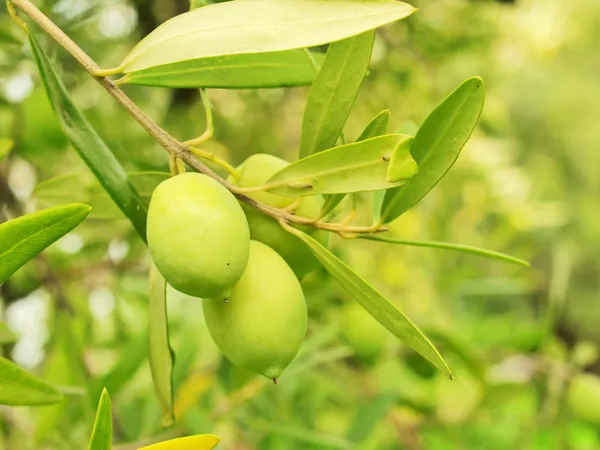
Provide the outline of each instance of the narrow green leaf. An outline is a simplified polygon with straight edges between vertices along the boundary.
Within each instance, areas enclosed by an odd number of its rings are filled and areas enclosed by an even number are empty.
[[[389,411],[397,399],[395,394],[384,393],[376,397],[365,406],[360,408],[357,414],[348,434],[348,439],[353,442],[358,444],[368,439],[375,427],[384,420]]]
[[[90,207],[82,204],[71,204],[47,209],[11,220],[0,225],[0,284],[2,283],[22,266],[54,242],[72,230],[86,218],[90,211]]]
[[[72,102],[66,89],[58,77],[47,56],[40,46],[32,33],[30,33],[29,40],[37,65],[49,99],[61,123],[63,130],[69,139],[72,145],[110,196],[132,223],[141,238],[145,241],[146,237],[146,222],[147,208],[128,178],[123,168],[108,147]]]
[[[384,200],[387,190],[380,190],[372,193],[372,209],[373,223],[381,223],[381,212]]]
[[[7,138],[0,138],[0,160],[1,162],[4,157],[6,157],[14,145],[14,143],[11,139]]]
[[[401,188],[390,189],[386,194],[381,215],[384,223],[391,222],[417,203],[434,187],[453,165],[477,124],[482,110],[485,96],[483,82],[478,76],[465,81],[440,104],[434,110],[427,118],[419,130],[411,147],[411,152],[419,167],[419,173]]]
[[[308,235],[290,227],[285,229],[296,235],[306,243],[330,275],[374,317],[379,322],[397,337],[420,354],[449,377],[452,378],[451,371],[438,351],[422,332],[388,299],[380,293],[342,261],[334,255],[317,241]]]
[[[111,450],[112,446],[112,407],[110,398],[107,390],[105,388],[101,395],[93,428],[89,444],[88,450]]]
[[[386,179],[390,182],[396,182],[404,180],[407,173],[413,170],[415,162],[412,158],[410,151],[411,146],[414,140],[412,137],[408,137],[408,138],[400,142],[396,147],[393,152],[387,172]]]
[[[286,196],[303,196],[323,193],[328,194],[347,193],[385,189],[403,184],[418,171],[417,166],[409,152],[405,152],[406,163],[404,177],[394,182],[390,182],[386,178],[390,160],[394,151],[408,137],[401,135],[386,135],[359,142],[336,147],[310,156],[290,164],[276,174],[266,183],[270,192]]]
[[[93,208],[89,218],[100,219],[122,219],[126,218],[122,212],[115,204],[106,191],[91,172],[80,172],[56,177],[43,181],[34,188],[34,195],[40,205],[45,207],[59,205],[69,202],[78,202],[88,204]],[[166,172],[147,171],[145,172],[128,172],[127,176],[141,197],[144,204],[148,205],[154,190],[159,184],[169,178],[170,174]]]
[[[483,249],[465,245],[442,242],[430,241],[421,241],[405,240],[379,235],[362,235],[358,237],[363,239],[409,246],[435,248],[455,251],[472,255],[501,261],[528,267],[531,266],[527,261],[508,255],[490,250]]]
[[[404,122],[399,125],[395,131],[395,133],[404,134],[414,136],[416,135],[419,129],[419,126],[414,122],[409,120]]]
[[[355,37],[331,44],[323,65],[310,91],[303,121],[300,149],[300,158],[334,147],[349,115],[369,66],[375,35],[373,30]]]
[[[11,331],[5,323],[1,322],[0,323],[0,345],[9,344],[16,342],[17,339],[13,332]]]
[[[168,427],[174,422],[173,401],[173,379],[172,379],[175,355],[170,345],[169,338],[168,321],[166,299],[166,282],[154,264],[151,262],[149,285],[150,285],[148,330],[152,330],[149,334],[149,360],[154,386],[162,411],[162,427]]]
[[[220,442],[221,438],[218,436],[206,434],[207,435],[199,435],[180,438],[162,442],[138,449],[139,450],[212,450]]]
[[[198,8],[175,17],[165,22],[134,47],[124,60],[119,69],[124,73],[142,70],[151,67],[216,56],[272,52],[311,47],[345,39],[407,17],[416,11],[411,5],[395,0],[339,0],[333,1],[311,0],[277,1],[263,0],[221,3]]]
[[[363,141],[375,137],[385,135],[388,127],[390,116],[390,110],[384,110],[377,115],[367,126],[356,141],[357,142]],[[325,217],[335,209],[341,202],[345,198],[346,194],[333,194],[326,197],[320,216]]]
[[[54,404],[62,401],[62,396],[55,388],[36,377],[30,373],[22,369],[7,359],[0,357],[0,404],[4,405],[23,406],[34,406]]]
[[[311,58],[321,65],[325,55],[318,53],[313,53],[309,55],[303,50],[289,50],[289,51],[265,53],[221,56],[183,61],[149,68],[129,73],[119,80],[119,84],[123,83],[152,86],[175,88],[213,88],[236,89],[290,87],[308,85],[312,84],[317,74]]]

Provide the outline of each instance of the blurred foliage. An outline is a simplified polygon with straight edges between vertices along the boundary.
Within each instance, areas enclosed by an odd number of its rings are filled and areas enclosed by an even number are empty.
[[[442,0],[413,2],[420,10],[412,18],[378,32],[372,66],[344,132],[353,141],[374,115],[390,106],[392,130],[410,120],[418,124],[443,96],[467,76],[481,75],[488,93],[481,124],[452,171],[423,202],[392,224],[402,238],[444,240],[500,250],[533,261],[530,270],[449,252],[351,241],[342,247],[334,238],[331,247],[400,306],[436,343],[453,368],[457,380],[447,380],[394,340],[364,324],[365,343],[356,345],[362,318],[348,309],[349,298],[320,271],[304,280],[310,314],[309,334],[300,354],[276,386],[240,371],[221,358],[207,332],[198,300],[168,291],[170,328],[176,357],[174,375],[176,422],[171,429],[160,431],[160,407],[153,391],[147,357],[147,290],[148,254],[144,244],[125,220],[91,219],[1,285],[1,317],[19,338],[17,345],[3,345],[3,353],[62,389],[67,399],[62,405],[37,408],[0,408],[0,449],[81,449],[89,437],[100,392],[106,386],[113,400],[115,442],[144,442],[148,436],[172,437],[195,433],[214,433],[224,437],[218,448],[247,450],[312,449],[599,449],[598,415],[575,400],[598,397],[595,381],[568,387],[576,373],[600,374],[597,346],[600,341],[599,279],[600,229],[600,152],[600,61],[596,47],[600,38],[600,3],[596,0],[518,0],[514,2]],[[61,132],[45,98],[25,38],[0,9],[0,138],[14,141],[13,151],[0,162],[0,222],[41,207],[32,191],[39,181],[87,170]],[[206,148],[238,165],[252,153],[271,153],[291,160],[296,158],[307,88],[284,90],[210,91],[216,115],[216,138]],[[114,67],[140,37],[169,17],[190,7],[186,1],[142,0],[44,0],[43,9],[103,67]],[[168,171],[167,155],[55,44],[48,46],[74,99],[128,171]],[[178,138],[190,138],[203,132],[205,120],[197,92],[127,87],[127,91],[145,111]],[[369,221],[369,196],[363,196],[358,220]]]

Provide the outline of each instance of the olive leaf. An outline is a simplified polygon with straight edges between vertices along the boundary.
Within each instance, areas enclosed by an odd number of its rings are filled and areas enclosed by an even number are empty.
[[[530,265],[527,261],[495,251],[459,244],[435,241],[426,241],[404,240],[392,237],[381,235],[360,235],[359,238],[363,239],[408,246],[434,248],[455,251],[472,255],[519,265],[529,267]]]
[[[406,160],[405,170],[402,178],[392,183],[386,179],[387,172],[392,155],[397,147],[404,145],[404,140],[413,138],[401,135],[385,135],[360,142],[339,146],[310,156],[288,165],[268,180],[266,184],[268,191],[281,195],[294,197],[324,193],[328,194],[347,193],[385,189],[403,184],[418,171],[417,166],[409,152],[402,153]]]
[[[6,157],[14,145],[14,143],[11,139],[7,138],[0,138],[0,160],[1,162],[4,157]]]
[[[118,70],[124,74],[157,66],[210,57],[228,55],[273,52],[316,46],[344,39],[382,26],[411,15],[415,10],[411,5],[395,0],[339,0],[333,1],[311,0],[277,1],[265,0],[248,0],[210,5],[181,14],[165,22],[137,44],[125,58]]]
[[[235,55],[228,55],[198,59],[187,60],[169,64],[161,65],[127,73],[124,77],[118,80],[118,84],[132,84],[173,88],[212,88],[237,89],[292,87],[297,86],[310,85],[315,79],[317,72],[314,66],[314,62],[320,65],[324,59],[324,54],[315,52],[308,54],[303,50],[290,50],[279,52]]]
[[[128,179],[124,169],[105,143],[73,103],[65,87],[60,80],[48,57],[38,43],[33,33],[29,33],[30,45],[48,97],[65,133],[72,145],[112,199],[131,222],[142,239],[146,241],[146,223],[147,207],[136,190]]]
[[[139,450],[212,450],[220,442],[221,438],[214,435],[207,434],[205,435],[199,435],[180,438],[162,442],[138,449]]]
[[[382,111],[373,118],[365,128],[361,134],[355,142],[358,142],[374,137],[385,135],[387,132],[391,115],[390,109],[387,109]],[[408,133],[396,133],[399,134],[410,134]]]
[[[0,284],[39,253],[80,224],[87,216],[91,209],[88,205],[80,204],[71,204],[47,209],[34,213],[28,214],[6,222],[0,225]]]
[[[303,119],[300,149],[300,158],[334,147],[352,108],[363,80],[367,72],[371,57],[375,35],[375,31],[370,31],[357,36],[331,44],[324,62],[310,91]]]
[[[148,330],[153,330],[149,334],[149,360],[154,387],[162,410],[162,427],[168,427],[174,422],[173,401],[173,380],[172,380],[175,355],[169,343],[169,336],[166,297],[166,281],[160,273],[153,262],[151,262],[149,282],[150,289],[149,298],[149,307]]]
[[[100,219],[123,219],[125,216],[91,172],[80,172],[60,176],[45,180],[37,184],[33,193],[37,201],[44,207],[59,205],[68,202],[79,202],[87,204],[93,208],[89,218]],[[171,177],[169,173],[156,171],[142,171],[140,172],[127,172],[127,177],[136,189],[145,205],[148,205],[153,192],[157,185]]]
[[[0,405],[27,406],[34,406],[54,404],[62,401],[62,395],[53,387],[3,357],[0,357]]]
[[[285,227],[289,232],[296,235],[305,242],[330,275],[352,296],[360,303],[371,316],[397,337],[420,354],[449,377],[452,378],[452,374],[447,364],[434,346],[420,330],[388,299],[362,278],[347,265],[312,237],[291,227]]]
[[[113,432],[112,427],[112,407],[110,397],[107,390],[105,388],[101,395],[97,410],[96,418],[94,424],[89,444],[88,450],[111,450],[112,446],[112,436]]]
[[[0,345],[10,344],[16,342],[17,339],[13,332],[11,331],[5,323],[1,322],[0,323]]]
[[[385,223],[391,222],[417,203],[434,187],[453,165],[477,124],[482,110],[485,96],[483,82],[478,76],[465,81],[440,104],[434,110],[427,118],[417,133],[411,148],[411,153],[419,166],[419,173],[403,187],[391,189],[386,193],[382,207],[381,220]]]
[[[414,139],[413,137],[408,137],[403,140],[397,145],[392,154],[388,169],[387,168],[386,179],[390,182],[396,182],[405,180],[406,173],[414,169],[414,165],[415,163],[411,156],[410,149]]]

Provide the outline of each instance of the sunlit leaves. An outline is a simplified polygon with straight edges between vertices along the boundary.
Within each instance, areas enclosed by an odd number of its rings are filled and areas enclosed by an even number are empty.
[[[310,91],[303,121],[300,149],[300,158],[334,147],[348,117],[368,68],[371,57],[375,35],[373,30],[358,36],[331,44],[324,63]]]
[[[79,225],[87,216],[90,211],[90,207],[82,204],[71,204],[47,209],[11,220],[0,225],[0,284],[26,263],[47,247]]]
[[[453,165],[477,124],[483,107],[484,97],[484,89],[483,82],[478,76],[465,81],[442,102],[427,118],[417,133],[411,148],[411,153],[419,166],[419,173],[404,186],[390,190],[386,193],[382,208],[381,218],[384,223],[392,221],[417,203],[431,190]]]
[[[121,72],[128,73],[162,65],[216,56],[272,52],[316,46],[354,36],[406,17],[414,12],[414,8],[406,3],[394,0],[339,0],[333,1],[311,0],[279,1],[263,0],[248,0],[240,2],[226,2],[198,8],[170,19],[147,36],[128,54],[119,68]]]
[[[140,196],[129,180],[122,166],[111,151],[73,103],[68,92],[58,77],[56,72],[47,56],[38,43],[34,35],[30,33],[30,44],[47,94],[65,133],[75,149],[113,200],[129,219],[142,239],[146,240],[146,220],[147,208]]]
[[[433,344],[423,334],[395,305],[356,273],[349,266],[334,255],[317,241],[308,235],[291,228],[287,230],[296,235],[310,247],[316,257],[327,271],[347,292],[351,296],[362,305],[369,314],[397,337],[420,354],[441,371],[451,378],[452,375],[448,366]]]
[[[53,387],[8,360],[4,358],[0,357],[0,405],[6,405],[33,406],[54,404],[62,401],[62,395]]]
[[[418,170],[417,166],[409,152],[402,152],[404,159],[403,174],[395,173],[397,181],[391,182],[387,180],[387,173],[392,156],[397,147],[404,145],[406,139],[412,139],[401,135],[386,135],[351,144],[336,147],[307,157],[287,166],[267,181],[268,191],[285,196],[302,196],[322,193],[331,194],[378,190],[393,187],[402,184],[413,176]]]
[[[152,331],[149,334],[149,360],[154,386],[162,411],[162,427],[170,426],[174,421],[173,404],[173,386],[172,375],[174,363],[174,354],[170,346],[167,314],[166,295],[166,281],[153,263],[151,263],[149,281],[150,290],[149,295],[149,308],[148,329]]]
[[[288,87],[310,85],[316,77],[317,70],[314,66],[315,61],[319,66],[325,57],[320,53],[307,54],[304,50],[290,50],[281,52],[235,55],[229,55],[189,60],[153,67],[129,73],[119,80],[119,85],[124,83],[151,86],[178,88],[213,88],[236,89]]]
[[[97,413],[90,440],[88,450],[111,450],[112,446],[112,407],[110,398],[106,389],[104,389],[101,395],[97,410]]]

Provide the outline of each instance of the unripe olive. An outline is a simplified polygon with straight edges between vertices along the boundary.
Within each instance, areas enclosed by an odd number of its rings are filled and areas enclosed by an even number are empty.
[[[374,361],[381,353],[384,350],[389,333],[385,327],[378,322],[358,303],[353,301],[347,303],[342,307],[340,317],[341,317],[342,335],[345,342],[351,346],[354,351],[356,357],[363,362],[370,363]]]
[[[276,220],[250,207],[244,206],[250,229],[251,238],[267,244],[281,255],[291,267],[298,278],[302,278],[319,264],[311,251],[298,237],[294,236],[283,230]],[[231,182],[241,187],[254,187],[262,185],[277,172],[288,165],[288,162],[280,158],[266,154],[256,154],[251,156],[241,165],[237,169],[240,175],[238,181],[230,178]],[[304,197],[296,212],[298,216],[310,218],[317,218],[323,204],[323,199],[321,195]],[[247,194],[252,198],[273,207],[284,208],[292,204],[295,200],[294,198],[281,196],[264,191]],[[326,243],[328,237],[325,231],[317,231],[307,227],[304,231],[310,232],[312,236],[322,243]]]
[[[215,180],[205,175],[194,173],[183,173],[161,183],[154,191],[148,213],[147,238],[152,257],[159,271],[174,288],[188,295],[206,298],[214,297],[229,291],[238,282],[246,267],[249,255],[249,230],[245,216],[238,202],[228,190]]]
[[[600,378],[595,375],[586,373],[576,375],[572,378],[569,385],[567,398],[569,406],[574,415],[584,420],[600,426]]]
[[[265,244],[252,240],[250,244],[250,257],[244,274],[227,299],[217,298],[203,301],[203,307],[207,326],[214,341],[223,354],[233,363],[253,372],[261,374],[271,379],[276,379],[293,359],[297,353],[306,334],[307,322],[307,308],[301,287],[293,272],[281,256]]]

